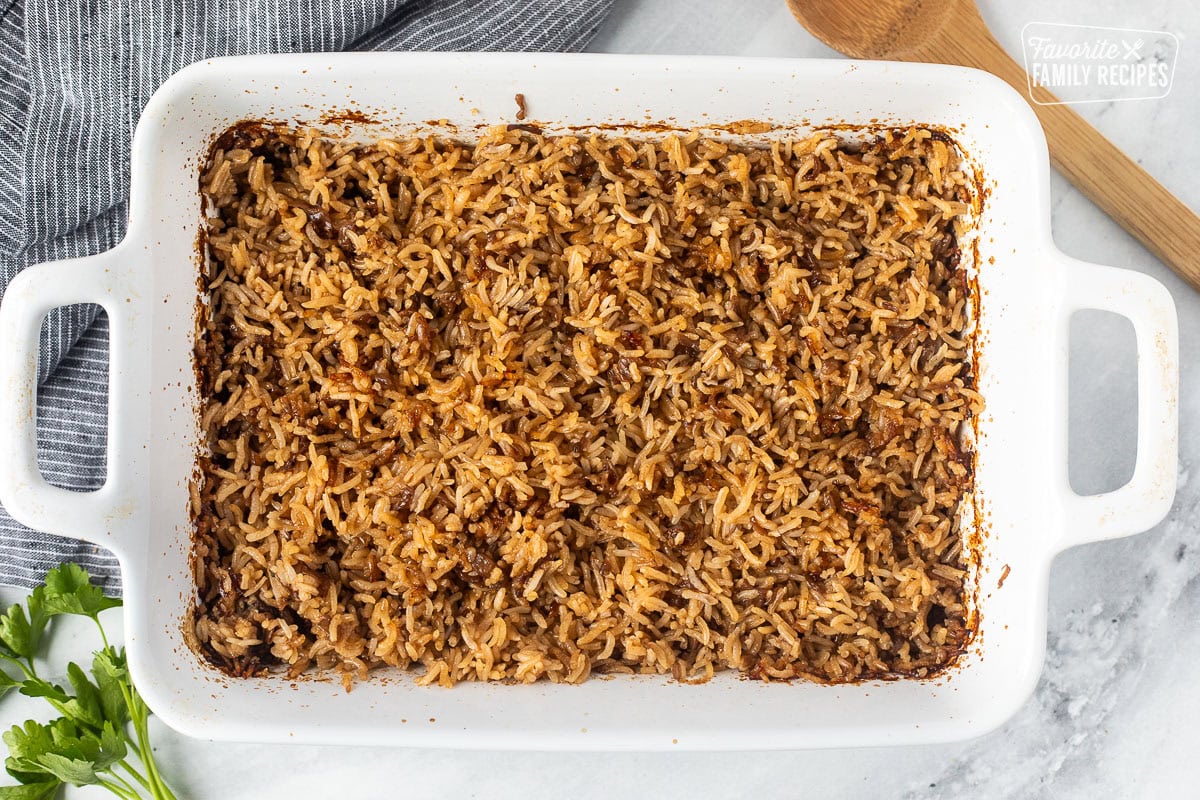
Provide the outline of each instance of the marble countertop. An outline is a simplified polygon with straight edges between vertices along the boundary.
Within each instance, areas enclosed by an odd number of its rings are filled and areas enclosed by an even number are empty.
[[[335,792],[361,797],[624,797],[791,796],[975,798],[1158,797],[1192,784],[1193,759],[1200,742],[1200,683],[1192,679],[1200,648],[1200,552],[1194,531],[1200,497],[1200,474],[1191,475],[1200,451],[1200,426],[1195,425],[1200,383],[1190,357],[1200,339],[1200,298],[1057,175],[1053,183],[1053,225],[1056,242],[1070,256],[1144,271],[1164,282],[1175,295],[1181,322],[1182,369],[1179,492],[1167,521],[1141,536],[1071,549],[1056,560],[1050,578],[1048,654],[1041,683],[1025,707],[1003,729],[974,741],[953,745],[784,753],[528,754],[211,743],[187,739],[157,725],[154,732],[164,770],[183,796],[229,800],[334,796]],[[1181,42],[1173,91],[1163,99],[1080,106],[1080,111],[1192,208],[1200,208],[1200,162],[1192,145],[1200,114],[1200,6],[1178,0],[1036,2],[1032,0],[980,0],[981,11],[1002,43],[1019,59],[1020,31],[1031,20],[1175,32]],[[617,8],[591,48],[598,51],[823,57],[835,55],[795,24],[781,0],[617,0]],[[1070,474],[1076,490],[1087,493],[1114,488],[1130,477],[1134,458],[1135,364],[1131,327],[1123,319],[1097,312],[1080,315],[1072,329]],[[56,643],[56,654],[82,660],[95,644],[87,627],[72,624]],[[41,710],[31,699],[8,697],[0,707],[0,723],[4,728]],[[13,603],[19,593],[0,589],[0,600]],[[85,789],[68,797],[105,797]]]

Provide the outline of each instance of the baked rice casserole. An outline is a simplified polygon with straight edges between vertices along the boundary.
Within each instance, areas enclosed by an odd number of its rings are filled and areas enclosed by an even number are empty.
[[[527,126],[489,129],[473,144],[430,136],[356,143],[271,124],[241,124],[216,141],[200,182],[207,203],[205,304],[197,347],[205,447],[193,493],[196,640],[206,657],[234,675],[323,670],[350,682],[384,665],[417,670],[423,683],[581,681],[594,673],[666,673],[689,683],[732,669],[754,678],[832,681],[933,676],[954,662],[972,636],[970,549],[960,522],[974,478],[968,430],[982,403],[975,389],[971,319],[977,298],[959,247],[977,209],[971,174],[947,136],[921,128],[885,130],[853,142],[830,132],[751,147],[691,133],[642,139],[600,135],[547,135]]]

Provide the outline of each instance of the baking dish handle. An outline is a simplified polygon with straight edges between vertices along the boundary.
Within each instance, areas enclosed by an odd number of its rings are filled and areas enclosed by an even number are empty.
[[[38,530],[111,546],[112,530],[127,502],[121,487],[122,453],[112,431],[122,400],[110,378],[108,421],[107,474],[103,488],[89,492],[79,492],[52,486],[43,476],[38,466],[36,423],[38,357],[42,320],[55,307],[79,303],[99,303],[110,317],[110,352],[116,352],[123,339],[126,301],[121,301],[123,272],[119,267],[121,247],[97,255],[35,265],[24,270],[12,279],[0,304],[0,386],[5,394],[0,405],[0,504],[19,522]]]
[[[1129,482],[1116,490],[1092,496],[1081,496],[1068,489],[1065,498],[1065,532],[1058,548],[1130,535],[1149,529],[1162,520],[1171,507],[1175,495],[1178,441],[1178,398],[1179,364],[1178,325],[1175,305],[1168,290],[1155,279],[1140,273],[1068,259],[1067,317],[1076,310],[1095,309],[1118,313],[1131,321],[1136,337],[1138,394],[1137,449],[1133,475]]]

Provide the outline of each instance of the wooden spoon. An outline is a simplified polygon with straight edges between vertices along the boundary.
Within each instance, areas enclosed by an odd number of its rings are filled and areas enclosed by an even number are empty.
[[[854,58],[945,63],[978,68],[994,73],[1025,95],[1029,90],[1026,73],[995,40],[972,0],[787,0],[790,10],[813,35],[831,47]],[[1067,105],[1032,105],[1046,134],[1052,163],[1082,192],[1192,286],[1200,290],[1200,218]],[[1039,86],[1031,94],[1040,103],[1058,103],[1053,94]]]

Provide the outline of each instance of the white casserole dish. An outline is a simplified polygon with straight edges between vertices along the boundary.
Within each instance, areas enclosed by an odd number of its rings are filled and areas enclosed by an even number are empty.
[[[1145,275],[1078,262],[1056,251],[1050,236],[1048,153],[1037,121],[1022,97],[986,73],[943,66],[838,61],[523,55],[373,53],[247,57],[206,62],[187,68],[159,89],[145,109],[134,140],[129,233],[119,247],[93,257],[33,267],[14,279],[0,309],[0,381],[7,401],[0,406],[0,501],[14,517],[34,528],[91,541],[116,551],[125,576],[127,645],[135,679],[155,713],[186,734],[207,738],[435,746],[557,749],[784,748],[931,742],[969,737],[996,727],[1021,705],[1038,678],[1044,656],[1049,565],[1055,554],[1074,544],[1136,533],[1157,523],[1169,509],[1175,489],[1178,353],[1175,308],[1165,288]],[[349,695],[333,680],[231,679],[201,662],[183,640],[190,599],[188,494],[199,439],[192,354],[197,297],[198,171],[215,136],[242,118],[312,122],[341,116],[326,129],[366,139],[428,127],[424,120],[446,119],[466,137],[481,124],[514,123],[516,92],[528,98],[530,117],[551,132],[566,125],[660,121],[686,127],[762,119],[784,127],[740,139],[801,135],[824,123],[946,126],[982,173],[989,193],[978,225],[980,384],[987,406],[978,428],[977,494],[984,544],[978,579],[979,634],[958,665],[940,678],[834,686],[753,682],[726,673],[699,687],[651,677],[594,679],[581,686],[460,685],[452,690],[416,687],[410,676],[395,674],[358,684]],[[38,328],[49,307],[76,302],[100,302],[109,314],[112,334],[107,482],[101,490],[83,495],[48,486],[37,469],[34,425]],[[1128,316],[1137,334],[1139,388],[1137,462],[1130,484],[1108,494],[1080,498],[1067,481],[1067,346],[1069,316],[1080,308],[1102,308]],[[349,108],[377,121],[355,123]]]

